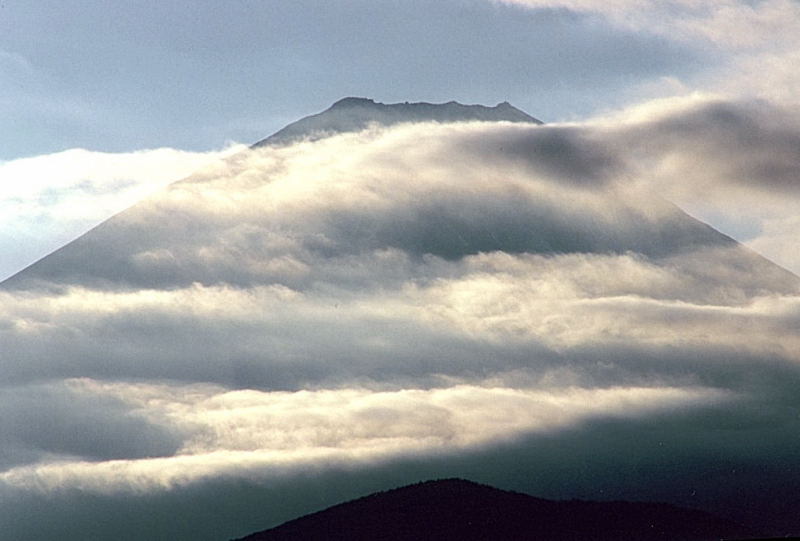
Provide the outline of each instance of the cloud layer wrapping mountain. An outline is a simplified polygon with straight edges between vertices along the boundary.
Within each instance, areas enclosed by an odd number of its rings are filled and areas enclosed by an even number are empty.
[[[708,188],[734,201],[797,198],[796,122],[758,105],[702,101],[679,106],[656,117],[630,115],[624,122],[545,126],[504,122],[415,123],[381,126],[280,146],[263,146],[234,155],[151,197],[5,282],[0,293],[0,406],[1,516],[20,539],[41,537],[71,516],[99,539],[112,526],[97,517],[115,517],[116,524],[135,524],[133,510],[178,509],[183,498],[209,502],[212,494],[240,505],[238,510],[219,508],[210,528],[201,506],[189,513],[192,523],[172,536],[223,538],[254,531],[239,515],[261,501],[261,520],[277,522],[354,494],[371,483],[415,481],[417,475],[470,477],[549,497],[619,497],[664,499],[791,526],[800,451],[797,441],[800,371],[800,279],[691,217],[659,195],[689,198]],[[53,507],[51,525],[37,525],[33,516],[48,501]],[[323,478],[329,491],[307,497]]]
[[[146,196],[224,156],[241,149],[234,146],[224,150],[205,153],[189,152],[166,148],[124,153],[97,152],[76,148],[47,155],[22,158],[0,163],[0,251],[4,255],[0,264],[0,279],[5,279],[41,257],[81,235],[102,221],[132,205]]]

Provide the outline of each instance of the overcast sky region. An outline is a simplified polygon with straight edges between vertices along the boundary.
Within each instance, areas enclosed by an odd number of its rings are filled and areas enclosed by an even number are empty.
[[[460,477],[549,498],[657,500],[701,508],[778,533],[800,534],[800,394],[800,102],[800,2],[793,0],[736,1],[524,0],[220,2],[10,2],[0,3],[0,277],[9,277],[77,237],[81,238],[0,284],[0,540],[230,539],[356,496],[430,478]],[[343,96],[367,96],[381,102],[511,103],[546,124],[474,121],[402,123],[247,149],[290,122],[326,109]]]

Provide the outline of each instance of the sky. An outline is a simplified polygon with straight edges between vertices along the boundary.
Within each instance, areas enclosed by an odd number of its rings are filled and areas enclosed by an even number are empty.
[[[506,100],[545,122],[581,122],[656,100],[716,96],[732,100],[764,100],[796,115],[797,2],[793,0],[696,2],[691,0],[641,2],[444,0],[299,2],[137,2],[122,6],[100,1],[44,2],[7,1],[0,5],[0,200],[3,210],[0,225],[0,277],[9,276],[142,197],[240,145],[257,141],[296,119],[322,110],[343,96],[367,96],[382,102],[419,101],[493,104]],[[797,228],[796,218],[772,207],[733,212],[704,193],[703,200],[679,200],[684,208],[795,271],[800,270],[797,256],[782,248]]]
[[[789,0],[738,2],[545,0],[367,2],[0,2],[0,250],[5,277],[138,201],[143,201],[0,288],[0,539],[227,539],[354,497],[420,480],[456,476],[550,498],[658,500],[693,506],[797,535],[798,530],[800,293],[799,271],[800,115],[797,99],[800,3]],[[506,100],[547,123],[543,126],[502,123],[403,124],[249,151],[245,146],[350,94],[385,102],[422,101],[496,104]]]

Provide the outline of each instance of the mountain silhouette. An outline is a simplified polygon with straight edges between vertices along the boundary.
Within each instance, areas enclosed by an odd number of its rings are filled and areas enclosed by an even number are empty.
[[[449,540],[501,541],[524,539],[543,541],[610,541],[631,540],[708,541],[726,538],[753,536],[753,532],[746,527],[704,512],[658,503],[623,502],[559,501],[548,500],[459,479],[446,479],[424,482],[366,496],[287,522],[276,527],[243,537],[239,541],[326,540],[442,541]]]
[[[362,130],[372,123],[387,126],[405,122],[423,122],[427,121],[446,122],[471,121],[503,121],[542,124],[542,122],[505,102],[492,107],[480,105],[465,105],[452,101],[442,104],[422,103],[409,103],[383,104],[367,98],[347,97],[338,101],[325,111],[301,119],[288,125],[272,135],[254,144],[255,148],[267,145],[285,144],[304,139],[312,140],[339,133]]]

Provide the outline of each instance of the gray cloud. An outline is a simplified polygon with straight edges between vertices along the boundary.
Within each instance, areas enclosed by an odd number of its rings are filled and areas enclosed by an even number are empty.
[[[712,101],[624,130],[620,143],[635,153],[642,153],[660,160],[671,160],[676,162],[672,167],[682,167],[685,173],[691,175],[696,184],[696,189],[708,189],[708,184],[727,185],[732,189],[743,188],[755,191],[788,193],[796,197],[800,188],[797,172],[800,168],[800,119],[792,112],[764,103],[735,103],[720,101]],[[682,185],[686,190],[691,186]]]
[[[573,183],[587,188],[608,183],[622,172],[622,164],[618,156],[611,152],[603,142],[593,140],[592,135],[589,131],[576,127],[561,126],[557,127],[544,126],[539,129],[512,132],[508,131],[493,131],[477,134],[474,138],[465,140],[466,152],[476,152],[484,160],[496,161],[499,157],[528,166],[533,176],[550,178],[557,183]]]
[[[3,435],[4,451],[8,448],[24,449],[33,455],[26,459],[31,462],[68,457],[81,457],[87,460],[109,460],[117,458],[126,458],[171,455],[178,449],[179,435],[152,424],[112,397],[88,397],[76,390],[74,385],[39,384],[0,389],[0,401],[3,413],[0,430]],[[15,464],[4,461],[6,466]]]

